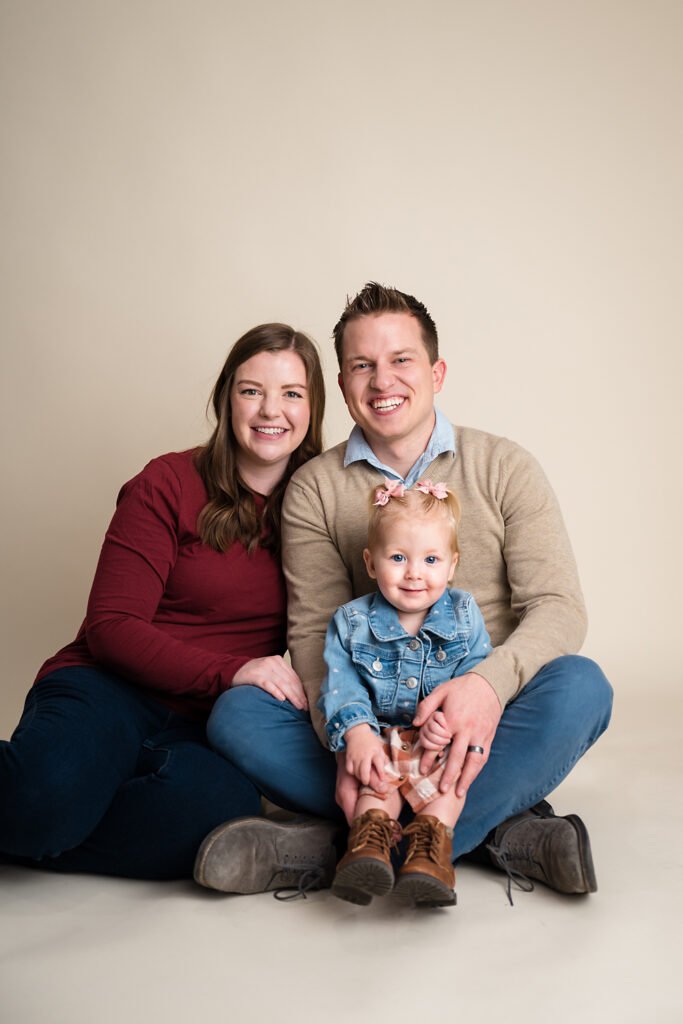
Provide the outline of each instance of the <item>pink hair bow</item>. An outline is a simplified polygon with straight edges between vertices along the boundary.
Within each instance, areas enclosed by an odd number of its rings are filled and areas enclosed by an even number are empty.
[[[439,500],[445,499],[448,494],[448,490],[445,484],[441,482],[435,483],[428,479],[416,482],[415,489],[426,494],[430,494],[434,497]]]
[[[385,478],[385,484],[384,488],[378,487],[375,492],[375,499],[374,506],[384,507],[391,498],[398,498],[403,497],[405,490],[405,485],[401,482],[397,480],[389,480]]]

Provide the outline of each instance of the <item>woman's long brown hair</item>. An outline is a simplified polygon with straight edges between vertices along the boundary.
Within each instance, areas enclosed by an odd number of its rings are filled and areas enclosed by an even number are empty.
[[[288,481],[296,469],[322,450],[322,427],[325,399],[324,382],[318,353],[314,342],[302,333],[285,324],[271,323],[255,327],[240,338],[231,349],[215,385],[210,399],[216,419],[216,426],[209,441],[195,453],[195,463],[208,492],[209,500],[199,514],[197,526],[201,540],[216,551],[226,551],[234,541],[240,542],[251,552],[258,545],[278,553],[280,548],[280,525],[282,500]],[[257,515],[253,494],[239,478],[237,463],[238,446],[232,427],[231,392],[237,370],[245,362],[261,352],[277,352],[286,350],[296,352],[305,364],[310,411],[310,423],[303,441],[291,455],[285,473],[272,492],[268,495],[262,512]]]

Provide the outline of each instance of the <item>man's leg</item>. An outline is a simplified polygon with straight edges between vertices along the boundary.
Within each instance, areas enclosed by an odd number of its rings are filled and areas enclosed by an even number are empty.
[[[279,701],[258,687],[244,685],[226,691],[214,705],[207,727],[207,735],[210,745],[243,771],[266,797],[278,806],[294,811],[302,811],[326,819],[343,821],[343,815],[335,800],[336,764],[334,756],[321,745],[306,713],[300,711],[287,701]]]
[[[474,849],[502,822],[536,804],[557,787],[581,757],[606,729],[610,719],[612,703],[612,689],[599,667],[588,659],[578,656],[565,656],[552,661],[537,673],[516,699],[507,706],[498,726],[488,762],[469,790],[465,806],[456,827],[453,848],[455,858]]]
[[[560,892],[577,894],[594,892],[597,887],[588,834],[583,822],[575,815],[557,817],[544,799],[562,780],[578,760],[607,727],[611,715],[612,689],[597,665],[587,659],[569,655],[550,662],[527,685],[518,698],[506,708],[494,740],[489,761],[470,788],[464,810],[456,828],[453,844],[454,859],[475,849],[474,856],[506,870],[509,880],[517,879],[523,888],[533,888],[532,879],[541,881]]]

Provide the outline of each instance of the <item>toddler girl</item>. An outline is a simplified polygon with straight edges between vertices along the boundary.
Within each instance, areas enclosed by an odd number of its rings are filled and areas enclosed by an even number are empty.
[[[440,792],[439,785],[452,733],[441,710],[436,711],[417,729],[411,726],[420,700],[440,684],[471,670],[492,651],[480,610],[469,593],[449,588],[458,560],[458,501],[445,485],[424,480],[408,491],[399,481],[387,481],[371,495],[368,546],[363,553],[368,575],[377,581],[378,591],[339,607],[328,628],[325,650],[327,673],[318,703],[324,714],[330,750],[346,752],[346,767],[361,783],[350,832],[348,850],[338,865],[332,889],[336,896],[357,904],[368,904],[374,895],[384,895],[395,885],[390,850],[404,834],[408,840],[406,857],[398,875],[394,892],[420,905],[443,906],[455,904],[455,874],[451,860],[453,828],[465,802],[454,791]],[[403,831],[397,821],[404,799],[417,815]],[[385,782],[387,792],[377,790]]]

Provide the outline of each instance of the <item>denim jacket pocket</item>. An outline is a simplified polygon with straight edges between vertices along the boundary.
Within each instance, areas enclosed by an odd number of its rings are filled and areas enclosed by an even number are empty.
[[[380,715],[389,711],[394,707],[397,695],[401,661],[400,652],[390,650],[389,647],[378,651],[377,645],[368,645],[361,643],[353,643],[351,650],[352,660],[359,674],[371,692],[371,699],[376,712]]]

